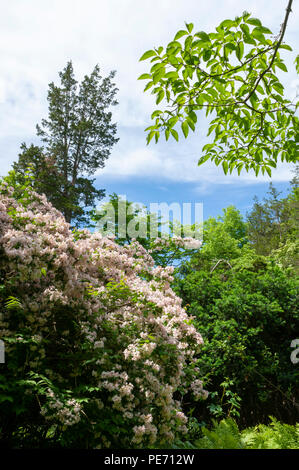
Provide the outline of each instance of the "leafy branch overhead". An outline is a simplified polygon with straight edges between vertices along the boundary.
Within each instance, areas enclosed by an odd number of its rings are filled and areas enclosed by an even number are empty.
[[[254,169],[257,176],[260,170],[271,175],[271,167],[275,168],[279,159],[289,162],[298,161],[299,147],[298,118],[296,114],[299,102],[289,100],[284,95],[284,88],[277,75],[279,71],[287,72],[287,68],[281,56],[282,51],[292,51],[291,47],[283,42],[292,3],[290,0],[279,36],[273,37],[271,30],[263,26],[260,20],[252,17],[247,11],[234,20],[224,20],[211,34],[201,31],[193,34],[193,23],[186,24],[186,29],[178,31],[166,48],[161,47],[145,52],[139,60],[150,59],[151,65],[149,73],[142,74],[139,78],[148,80],[144,91],[150,90],[156,96],[156,104],[164,103],[163,109],[156,109],[152,114],[153,124],[147,128],[147,144],[154,138],[157,143],[162,132],[168,141],[170,134],[177,142],[179,138],[178,129],[180,127],[186,139],[190,130],[195,131],[198,116],[196,111],[205,110],[206,116],[211,115],[208,133],[213,135],[213,141],[203,146],[203,154],[198,163],[200,165],[210,159],[217,165],[221,164],[225,173],[236,168],[239,175],[242,169]],[[299,73],[299,55],[295,60],[297,73]]]

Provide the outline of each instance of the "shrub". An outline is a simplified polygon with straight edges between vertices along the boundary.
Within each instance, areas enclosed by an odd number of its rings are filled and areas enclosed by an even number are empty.
[[[45,198],[28,189],[12,188],[3,181],[0,187],[0,336],[5,342],[6,364],[0,364],[0,437],[4,445],[12,447],[44,447],[53,446],[95,448],[108,447],[140,447],[166,445],[185,432],[187,419],[180,406],[181,396],[190,391],[196,400],[205,396],[196,362],[202,339],[170,286],[172,269],[155,267],[152,259],[142,246],[133,241],[130,245],[120,246],[97,233],[92,234],[86,230],[72,231],[62,216]]]

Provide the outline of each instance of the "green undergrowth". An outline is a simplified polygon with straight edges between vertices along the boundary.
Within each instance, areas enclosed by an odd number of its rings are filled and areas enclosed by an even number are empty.
[[[214,421],[213,426],[209,429],[197,423],[197,430],[194,421],[188,437],[185,441],[177,441],[174,448],[205,449],[299,449],[299,422],[294,426],[282,423],[271,416],[269,425],[260,424],[254,427],[247,428],[240,431],[235,421],[231,418],[225,419],[218,422]]]

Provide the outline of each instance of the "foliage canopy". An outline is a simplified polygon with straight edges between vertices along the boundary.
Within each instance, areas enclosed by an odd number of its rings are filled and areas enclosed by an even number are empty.
[[[150,60],[151,64],[149,72],[143,74],[138,78],[147,80],[145,91],[149,90],[155,95],[157,108],[151,115],[153,124],[148,127],[147,144],[154,137],[157,142],[163,132],[167,141],[171,135],[175,140],[179,140],[178,125],[187,139],[190,130],[195,131],[198,118],[197,111],[206,110],[206,116],[211,115],[212,119],[209,124],[208,136],[213,133],[214,140],[203,147],[203,154],[198,163],[200,165],[210,159],[217,165],[221,164],[225,174],[236,169],[239,175],[243,168],[247,171],[253,168],[257,176],[260,170],[271,175],[271,169],[276,167],[278,161],[294,162],[298,160],[299,148],[299,120],[295,114],[298,104],[285,97],[283,85],[279,79],[278,72],[288,72],[281,52],[293,50],[283,40],[292,4],[289,0],[285,18],[278,36],[270,39],[271,30],[262,25],[261,21],[245,11],[241,17],[225,20],[211,33],[201,31],[194,33],[192,23],[186,24],[186,28],[177,32],[174,38],[166,47],[159,47],[144,53],[139,60]],[[296,59],[296,68],[299,73],[299,55]],[[157,106],[163,102],[163,109]]]

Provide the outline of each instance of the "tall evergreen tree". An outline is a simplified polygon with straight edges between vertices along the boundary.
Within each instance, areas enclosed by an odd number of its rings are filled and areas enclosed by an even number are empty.
[[[32,168],[36,182],[35,186],[37,191],[44,192],[57,208],[62,211],[67,221],[77,225],[83,224],[89,221],[87,207],[95,207],[95,202],[104,196],[104,191],[96,189],[93,184],[96,179],[89,179],[99,168],[103,168],[110,154],[112,146],[119,140],[115,137],[116,131],[116,124],[111,122],[112,114],[107,108],[117,104],[115,97],[117,89],[112,81],[116,71],[111,71],[105,79],[100,76],[100,69],[97,64],[89,76],[86,75],[78,87],[78,82],[75,78],[72,63],[70,60],[60,74],[60,86],[50,83],[48,93],[49,110],[48,119],[42,119],[41,125],[37,125],[37,134],[45,145],[45,151],[42,147],[28,148],[23,145],[19,160],[14,166],[15,171],[24,172],[27,163],[34,163]],[[44,171],[40,172],[35,164],[37,159],[50,159],[55,168],[57,179],[54,186],[45,188]]]

